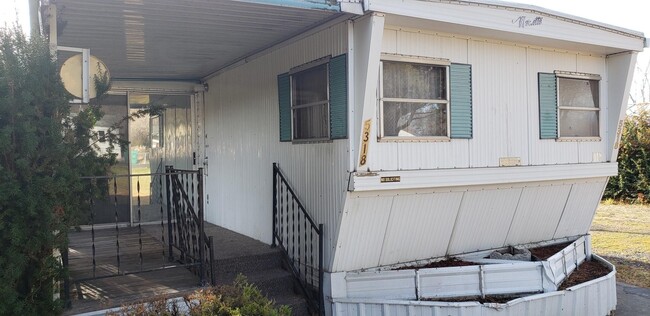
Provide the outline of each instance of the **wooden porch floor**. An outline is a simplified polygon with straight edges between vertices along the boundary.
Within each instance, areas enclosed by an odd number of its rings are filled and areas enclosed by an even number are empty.
[[[80,282],[71,286],[72,307],[64,312],[65,316],[117,307],[157,296],[174,297],[182,296],[199,288],[199,279],[186,268],[178,267],[154,272],[147,272]],[[215,247],[215,272],[218,284],[230,283],[239,272],[248,276],[250,281],[260,285],[264,292],[283,304],[295,305],[304,303],[304,298],[282,292],[277,295],[278,289],[274,287],[288,285],[290,291],[292,280],[289,273],[279,268],[280,262],[279,248],[272,248],[268,245],[248,237],[218,226],[205,222],[205,234],[214,237]],[[120,272],[133,272],[161,267],[170,264],[166,259],[167,249],[162,243],[163,231],[160,224],[155,225],[142,225],[141,236],[138,227],[119,227],[120,255]],[[92,245],[91,231],[69,232],[69,270],[72,280],[93,277]],[[117,232],[114,227],[95,231],[95,276],[114,274],[117,270]],[[296,315],[306,314],[299,307],[294,307]],[[140,239],[142,243],[142,267],[140,263]]]
[[[161,295],[172,297],[181,296],[197,288],[200,280],[185,267],[176,267],[163,270],[98,279],[71,284],[71,295],[72,305],[71,309],[65,311],[64,315],[70,315],[120,306],[124,304],[134,302]],[[119,273],[137,272],[171,265],[163,256],[163,245],[159,236],[153,236],[144,225],[141,234],[137,227],[119,228],[120,258]],[[91,231],[69,232],[69,272],[72,280],[78,280],[93,277],[92,241]],[[118,272],[117,255],[117,242],[118,231],[114,228],[95,230],[95,277],[111,275]],[[142,264],[140,260],[140,244],[142,244]]]

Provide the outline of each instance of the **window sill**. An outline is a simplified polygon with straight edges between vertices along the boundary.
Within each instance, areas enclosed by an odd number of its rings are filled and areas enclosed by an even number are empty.
[[[556,139],[556,142],[600,142],[602,139],[599,137],[561,137]]]
[[[438,142],[450,142],[452,138],[444,136],[446,137],[388,137],[378,138],[377,142],[383,143],[396,142],[415,143]]]
[[[291,144],[310,144],[327,143],[331,143],[334,141],[330,139],[301,139],[299,140],[292,140]]]

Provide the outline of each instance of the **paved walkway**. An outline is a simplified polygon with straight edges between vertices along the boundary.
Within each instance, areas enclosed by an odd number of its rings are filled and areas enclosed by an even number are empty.
[[[618,282],[617,285],[617,305],[616,316],[631,316],[650,315],[650,289],[638,287]]]

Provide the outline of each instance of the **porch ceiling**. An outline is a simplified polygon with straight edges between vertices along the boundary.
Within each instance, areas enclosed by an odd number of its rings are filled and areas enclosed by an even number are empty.
[[[58,45],[79,48],[89,48],[92,54],[103,60],[107,65],[113,78],[130,79],[195,80],[202,78],[240,58],[288,38],[340,14],[335,7],[323,9],[309,9],[302,7],[280,6],[249,2],[222,0],[55,0],[58,11]]]

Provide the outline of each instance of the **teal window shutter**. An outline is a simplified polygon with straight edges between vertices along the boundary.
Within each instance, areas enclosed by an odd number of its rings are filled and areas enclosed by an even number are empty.
[[[329,64],[329,93],[330,133],[330,139],[343,139],[347,138],[347,133],[348,129],[347,125],[348,109],[347,69],[347,56],[343,54],[330,59]]]
[[[473,137],[472,114],[472,74],[471,65],[463,64],[450,64],[450,114],[451,120],[450,125],[451,129],[450,134],[450,138],[459,138],[470,139]]]
[[[558,134],[557,99],[557,83],[555,74],[549,73],[538,73],[538,77],[539,91],[538,90],[539,99],[540,139],[556,139]]]
[[[291,105],[291,92],[290,77],[288,73],[284,73],[277,76],[278,84],[279,114],[279,133],[281,142],[290,141],[292,140]]]

